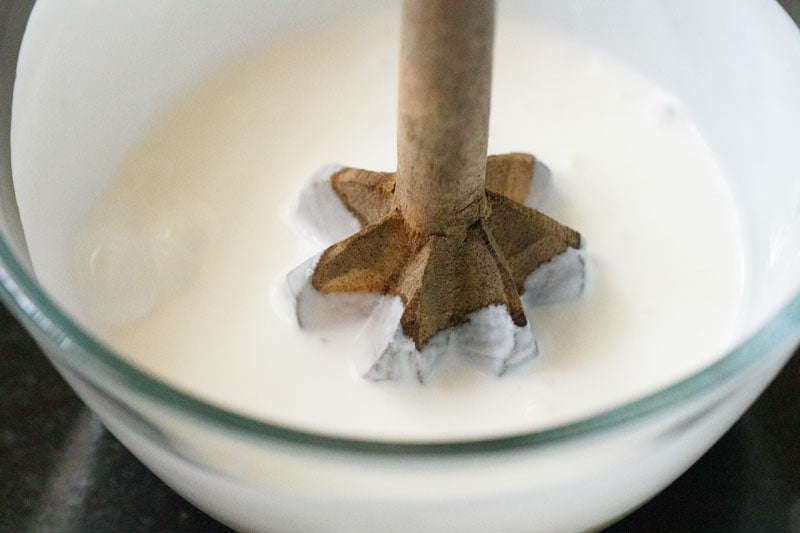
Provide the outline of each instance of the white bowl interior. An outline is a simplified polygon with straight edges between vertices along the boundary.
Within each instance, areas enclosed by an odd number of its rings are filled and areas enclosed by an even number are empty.
[[[335,16],[356,16],[364,9],[377,8],[374,2],[278,1],[240,0],[234,10],[226,0],[209,0],[202,3],[153,0],[129,1],[123,9],[115,2],[41,0],[36,4],[23,45],[13,104],[12,161],[17,199],[31,257],[38,279],[61,306],[85,323],[69,262],[70,242],[90,204],[103,192],[122,160],[162,112],[227,59],[264,46],[288,32],[304,31]],[[500,13],[567,32],[589,45],[620,58],[681,100],[720,162],[735,197],[745,233],[747,290],[743,331],[752,331],[798,291],[800,262],[800,154],[795,145],[800,136],[800,33],[777,3],[742,0],[695,2],[688,0],[609,0],[602,2],[549,0],[539,2],[501,1]]]

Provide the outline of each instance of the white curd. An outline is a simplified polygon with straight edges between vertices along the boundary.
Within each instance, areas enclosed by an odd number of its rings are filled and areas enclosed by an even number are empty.
[[[529,314],[542,353],[537,360],[500,379],[483,375],[451,358],[426,387],[362,381],[352,370],[367,348],[358,324],[325,332],[301,332],[279,297],[284,274],[320,250],[322,245],[297,231],[288,215],[298,191],[318,168],[331,162],[377,170],[395,169],[397,18],[388,13],[371,23],[345,24],[282,40],[265,51],[229,64],[167,113],[133,151],[75,239],[74,261],[87,311],[101,337],[133,363],[176,387],[220,406],[270,422],[313,431],[353,437],[405,440],[476,438],[530,431],[582,418],[652,392],[713,362],[734,339],[742,290],[742,253],[735,212],[721,171],[680,103],[622,64],[555,33],[536,31],[505,18],[498,20],[489,152],[530,151],[550,166],[558,195],[548,213],[583,233],[587,242],[589,285],[582,300],[539,308]]]

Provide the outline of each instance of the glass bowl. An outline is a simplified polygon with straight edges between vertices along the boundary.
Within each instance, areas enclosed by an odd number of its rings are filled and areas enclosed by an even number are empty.
[[[10,0],[0,9],[2,60],[0,79],[0,279],[2,299],[36,339],[60,373],[112,432],[143,462],[176,491],[219,520],[243,530],[475,530],[581,530],[601,526],[634,509],[678,477],[732,425],[784,365],[800,339],[800,152],[796,146],[800,133],[800,32],[776,2],[709,3],[624,0],[601,2],[554,0],[500,5],[564,31],[628,63],[682,100],[722,165],[738,205],[748,259],[743,340],[714,364],[664,389],[598,415],[541,431],[483,440],[417,443],[358,440],[300,431],[241,416],[181,392],[135,368],[96,339],[55,302],[34,276],[14,195],[10,141],[14,76],[19,50],[34,1]],[[109,124],[124,124],[158,105],[157,98],[203,75],[205,69],[255,43],[262,32],[298,27],[341,12],[356,16],[367,2],[283,2],[240,1],[234,14],[224,0],[204,2],[203,8],[187,1],[183,8],[207,10],[222,18],[217,32],[193,43],[191,36],[202,36],[191,16],[148,27],[174,36],[171,54],[141,56],[146,37],[131,41],[118,50],[132,55],[125,69],[110,70],[109,75],[149,80],[130,84],[129,105],[105,116]],[[73,9],[56,23],[63,31],[47,36],[46,50],[56,50],[86,17],[99,16],[103,3],[40,1],[35,9]],[[133,144],[136,130],[120,127],[117,145]],[[172,3],[138,2],[158,17]],[[85,101],[99,106],[114,95],[100,93]],[[100,61],[109,50],[92,50],[86,57]],[[35,32],[25,39],[44,38]]]

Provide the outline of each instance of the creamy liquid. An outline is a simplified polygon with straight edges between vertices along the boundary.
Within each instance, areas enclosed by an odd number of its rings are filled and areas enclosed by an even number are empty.
[[[331,162],[377,170],[395,169],[397,27],[395,17],[382,17],[370,24],[344,25],[287,40],[259,55],[232,63],[191,94],[156,125],[129,158],[75,240],[75,265],[87,306],[104,340],[141,368],[187,392],[246,415],[298,428],[354,437],[424,440],[486,437],[540,429],[588,416],[657,390],[715,361],[733,339],[742,289],[742,256],[733,204],[712,155],[677,102],[621,64],[558,35],[499,20],[489,152],[530,151],[550,165],[559,196],[548,213],[584,233],[588,246],[589,283],[585,296],[577,302],[538,308],[529,315],[542,353],[536,361],[501,379],[485,376],[451,358],[428,386],[421,387],[359,380],[353,369],[367,345],[359,335],[361,324],[322,333],[299,330],[280,297],[284,275],[322,247],[296,230],[288,214],[301,186],[320,167]]]

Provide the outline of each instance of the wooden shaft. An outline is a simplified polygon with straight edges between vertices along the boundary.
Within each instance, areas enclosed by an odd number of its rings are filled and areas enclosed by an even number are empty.
[[[491,90],[492,53],[494,30],[494,0],[403,0],[398,123],[398,173],[396,185],[396,202],[407,223],[418,233],[447,235],[464,229],[486,214],[485,174]]]

